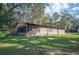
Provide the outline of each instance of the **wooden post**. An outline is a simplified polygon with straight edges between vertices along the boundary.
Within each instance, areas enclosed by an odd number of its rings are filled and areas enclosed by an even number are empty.
[[[47,36],[48,34],[48,30],[49,26],[47,29]]]
[[[59,34],[59,29],[57,27],[57,34]]]
[[[25,35],[27,35],[27,25],[26,28]]]

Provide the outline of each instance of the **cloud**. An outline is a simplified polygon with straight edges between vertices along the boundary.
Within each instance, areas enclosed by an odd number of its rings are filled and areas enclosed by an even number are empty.
[[[61,9],[61,4],[53,4],[52,3],[51,8],[52,13],[57,12],[60,14],[62,13],[60,13]]]
[[[74,4],[62,3],[52,3],[51,5],[50,3],[48,7],[46,7],[45,12],[51,16],[52,16],[53,13],[56,12],[60,14],[61,16],[61,11],[65,10],[69,11],[67,12],[74,16],[78,18],[79,18],[79,7],[78,6],[79,4],[73,3]]]
[[[52,3],[54,4],[49,4],[49,7],[46,8],[46,13],[51,14],[51,15],[55,12],[59,13],[60,14],[62,13],[60,11],[67,9],[70,7],[69,4],[65,3]]]
[[[79,7],[73,7],[72,10],[75,11],[79,11]]]
[[[46,6],[45,10],[45,14],[50,14],[51,12],[48,6],[47,8]]]
[[[61,7],[65,9],[68,9],[70,7],[69,4],[65,3],[60,4],[63,5]]]
[[[69,13],[73,15],[74,16],[78,17],[79,19],[79,7],[75,7],[75,6],[69,10]]]
[[[79,18],[79,15],[76,15],[77,18]]]

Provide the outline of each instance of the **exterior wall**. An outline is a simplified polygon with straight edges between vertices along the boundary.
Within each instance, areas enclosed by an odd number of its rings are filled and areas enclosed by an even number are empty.
[[[53,31],[52,32],[48,32],[48,34],[61,34],[65,34],[65,30],[63,29],[58,29],[58,33],[57,33],[57,29],[53,29]]]
[[[45,27],[41,27],[40,30],[40,35],[47,35],[47,28]]]
[[[78,29],[78,34],[79,32],[79,27]]]
[[[43,35],[52,34],[65,34],[65,30],[63,29],[58,29],[58,32],[60,33],[57,33],[57,29],[53,28],[52,27],[53,30],[52,31],[48,31],[48,28],[46,27],[40,27],[40,29],[39,27],[40,31],[38,31],[34,34],[37,35],[41,35],[39,36]],[[36,28],[33,28],[33,32],[37,31],[36,30]]]
[[[57,34],[57,29],[54,29],[54,27],[52,32],[48,32],[48,34]]]
[[[65,30],[63,29],[59,29],[59,34],[65,34]]]
[[[32,30],[34,35],[38,35],[39,36],[43,35],[47,35],[47,28],[43,27],[39,27],[39,31],[38,28],[33,28],[33,30]]]
[[[26,33],[21,33],[21,34],[33,35],[37,35],[41,36],[42,35],[53,34],[57,34],[57,29],[53,28],[52,27],[52,31],[48,30],[50,31],[47,30],[51,27],[43,27],[39,26],[31,25],[32,27],[32,31],[24,32]],[[64,34],[65,32],[65,30],[63,29],[58,29],[59,34]],[[22,24],[18,24],[13,31],[16,32],[17,31],[19,27],[21,27]],[[28,29],[28,25],[26,25],[26,31]],[[19,34],[20,34],[20,33],[19,33]]]
[[[57,33],[57,29],[53,28],[52,27],[53,30],[52,31],[48,31],[48,28],[46,27],[40,27],[40,29],[39,27],[40,31],[37,31],[37,28],[33,28],[32,32],[33,31],[34,32],[31,34],[37,35],[41,35],[39,36],[43,35],[52,34],[65,34],[65,30],[63,29],[58,29],[58,32],[60,33]]]
[[[33,34],[35,34],[35,35],[40,35],[40,32],[39,32],[40,28],[33,28],[32,32],[33,31]],[[38,30],[39,29],[39,30]],[[38,30],[38,31],[37,30]]]

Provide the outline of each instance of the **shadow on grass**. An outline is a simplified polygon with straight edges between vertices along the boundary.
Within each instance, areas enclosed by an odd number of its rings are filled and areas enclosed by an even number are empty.
[[[59,50],[71,53],[71,52],[75,52],[79,53],[78,50],[79,52],[79,46],[78,48],[79,44],[79,38],[68,38],[64,37],[50,36],[37,36],[29,37],[14,35],[9,34],[7,35],[3,36],[5,37],[0,37],[0,44],[1,42],[0,47],[0,55],[41,55],[48,54],[46,53],[50,51],[50,52],[54,51],[52,52],[57,52],[57,50]],[[15,44],[13,45],[11,47],[11,44]],[[62,54],[61,51],[60,53]]]

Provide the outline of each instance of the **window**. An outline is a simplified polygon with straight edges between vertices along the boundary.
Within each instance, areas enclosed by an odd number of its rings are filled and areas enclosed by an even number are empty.
[[[48,32],[53,32],[53,28],[48,28]]]

